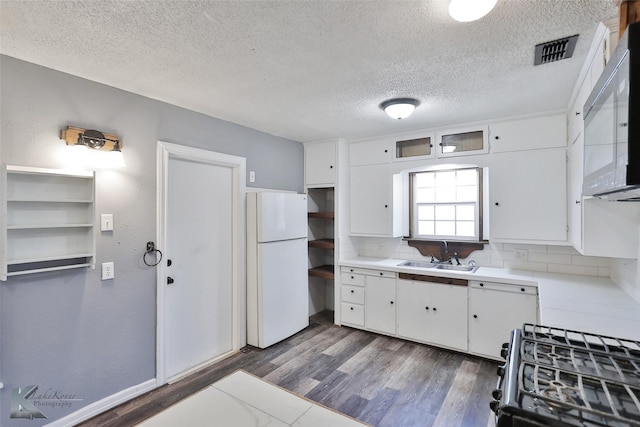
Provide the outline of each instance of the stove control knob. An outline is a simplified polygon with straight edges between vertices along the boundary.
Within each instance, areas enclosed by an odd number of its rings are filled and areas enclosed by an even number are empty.
[[[497,368],[497,375],[500,377],[504,377],[506,370],[506,365],[502,365]]]
[[[501,347],[501,351],[500,353],[501,357],[505,359],[506,360],[508,355],[509,343],[503,343]]]
[[[494,389],[492,392],[492,397],[497,400],[500,400],[502,397],[502,390],[498,389]]]
[[[500,403],[498,400],[494,400],[490,402],[490,405],[489,405],[492,411],[497,414],[500,407]]]

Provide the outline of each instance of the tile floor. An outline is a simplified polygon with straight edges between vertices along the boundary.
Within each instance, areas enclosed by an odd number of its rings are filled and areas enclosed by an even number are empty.
[[[138,427],[203,427],[207,426],[246,427],[260,426],[269,427],[327,427],[361,427],[367,425],[293,394],[243,371],[237,371],[232,374],[139,424]]]

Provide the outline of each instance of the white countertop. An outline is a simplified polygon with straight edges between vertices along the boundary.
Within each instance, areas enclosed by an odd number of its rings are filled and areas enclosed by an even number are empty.
[[[570,329],[640,341],[640,303],[636,302],[625,292],[608,278],[562,274],[546,273],[485,267],[481,267],[474,273],[401,266],[397,266],[406,260],[357,257],[339,262],[340,266],[348,267],[376,269],[380,270],[484,281],[496,281],[502,283],[511,283],[515,285],[536,285],[538,289],[540,312],[540,324],[548,326]]]

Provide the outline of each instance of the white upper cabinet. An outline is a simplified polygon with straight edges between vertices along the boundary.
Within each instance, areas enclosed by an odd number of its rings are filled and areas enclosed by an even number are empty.
[[[313,143],[305,144],[304,150],[305,166],[305,186],[330,185],[335,184],[336,180],[337,161],[336,150],[336,142],[331,141],[329,142]]]
[[[434,150],[435,139],[435,135],[430,133],[424,133],[422,134],[411,137],[399,138],[395,141],[394,161],[411,161],[429,159],[435,157],[436,150]]]
[[[350,229],[351,235],[386,237],[398,237],[402,235],[401,211],[402,213],[400,179],[399,175],[391,175],[390,165],[368,165],[365,166],[350,167]]]
[[[584,105],[591,91],[591,84],[590,86],[591,79],[590,75],[591,71],[589,70],[583,84],[582,84],[572,108],[569,111],[567,119],[568,125],[568,143],[571,144],[575,142],[577,137],[582,134],[584,126]]]
[[[378,140],[371,140],[352,143],[349,146],[349,162],[350,166],[358,166],[390,163],[392,158],[394,147],[394,141],[391,139],[382,139]]]
[[[436,142],[437,140],[436,150],[438,158],[444,158],[487,153],[489,151],[488,136],[488,130],[487,126],[475,126],[471,127],[467,127],[447,129],[437,133]]]
[[[550,149],[495,153],[492,160],[493,166],[490,171],[491,194],[490,213],[490,240],[497,242],[535,243],[542,244],[567,244],[566,165],[566,147]]]
[[[564,113],[548,116],[531,118],[497,123],[489,125],[490,136],[491,152],[496,153],[518,151],[545,148],[566,147],[567,136],[566,129],[566,117]]]

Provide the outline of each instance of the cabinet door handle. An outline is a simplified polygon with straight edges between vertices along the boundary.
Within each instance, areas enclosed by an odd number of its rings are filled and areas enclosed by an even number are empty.
[[[580,200],[576,200],[575,203],[576,204],[578,205],[582,203],[581,202]]]
[[[495,140],[499,140],[500,138],[500,137],[496,135],[494,138]]]
[[[333,165],[330,165],[330,169],[334,168],[333,167]]]
[[[392,305],[395,303],[392,301],[390,301],[390,304]]]
[[[499,202],[495,202],[495,206],[500,206]]]
[[[577,116],[581,114],[580,112],[575,112],[576,117]]]
[[[353,294],[354,292],[354,290],[349,291]]]
[[[388,151],[388,149],[385,149],[384,152],[387,153]]]
[[[479,285],[480,287],[484,287],[484,283],[480,283]]]
[[[477,319],[479,317],[475,314],[474,313],[473,318]]]
[[[167,277],[167,284],[169,284],[169,285],[174,283],[174,279],[171,277]]]
[[[523,288],[519,289],[523,292],[525,292],[525,288]]]
[[[351,308],[349,309],[353,311],[355,309],[353,307],[349,307]]]
[[[437,311],[437,307],[436,309],[434,306],[433,311]]]
[[[384,207],[387,208],[388,208],[388,205],[386,203]]]
[[[427,305],[425,308],[428,312],[429,308]]]

